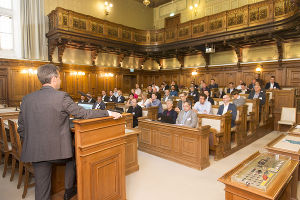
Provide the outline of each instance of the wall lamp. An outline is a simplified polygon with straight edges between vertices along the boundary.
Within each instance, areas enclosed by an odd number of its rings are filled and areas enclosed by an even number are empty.
[[[24,69],[20,71],[22,72],[20,73],[25,74],[37,74],[37,70],[31,69]]]

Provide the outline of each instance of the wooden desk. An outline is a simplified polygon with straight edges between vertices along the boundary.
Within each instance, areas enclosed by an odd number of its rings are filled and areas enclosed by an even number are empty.
[[[19,111],[20,113],[19,109],[17,112],[15,107],[9,107],[7,108],[1,108],[0,111],[0,118],[1,116],[3,120],[13,119],[17,119],[19,115]]]
[[[210,126],[203,126],[199,128],[192,128],[170,124],[153,121],[146,119],[140,119],[139,122],[139,128],[141,132],[139,136],[139,149],[148,153],[164,158],[201,170],[209,166],[209,130]]]
[[[273,153],[290,156],[293,159],[297,161],[300,161],[300,148],[298,151],[294,151],[277,147],[276,144],[277,144],[281,141],[285,139],[288,136],[283,134],[278,137],[274,139],[274,140],[267,144],[265,148],[269,151]],[[298,181],[300,181],[300,169],[298,165],[297,168],[296,172],[297,172],[296,176],[298,177]],[[296,137],[300,138],[300,133],[299,135],[295,135],[293,134],[289,136]]]
[[[300,137],[300,129],[296,128],[297,125],[300,125],[298,124],[296,125],[295,125],[291,128],[288,130],[288,134],[293,135],[299,135]]]
[[[260,153],[256,152],[238,165],[234,168],[226,173],[221,177],[217,180],[225,184],[225,199],[228,200],[279,200],[292,199],[297,200],[297,191],[292,191],[292,184],[294,184],[295,175],[296,169],[299,163],[298,161],[292,160],[288,161],[287,165],[282,167],[278,174],[270,184],[266,192],[262,190],[236,182],[231,179],[234,174],[241,169],[250,162],[260,155]]]

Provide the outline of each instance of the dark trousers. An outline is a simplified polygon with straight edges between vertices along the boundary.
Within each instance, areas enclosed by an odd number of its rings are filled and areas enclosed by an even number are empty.
[[[66,163],[65,176],[65,189],[69,189],[73,187],[76,176],[75,169],[75,160],[71,158],[69,159],[56,160],[37,162],[33,162],[32,164],[34,169],[35,179],[35,200],[50,200],[51,198],[51,185],[52,165],[55,164],[61,164]]]

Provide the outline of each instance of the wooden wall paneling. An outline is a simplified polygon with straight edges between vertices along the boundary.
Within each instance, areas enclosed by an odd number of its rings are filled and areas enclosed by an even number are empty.
[[[90,73],[89,76],[89,87],[87,92],[89,92],[96,91],[97,87],[97,80],[99,75],[96,73]]]
[[[243,75],[242,74],[243,80],[247,85],[247,86],[251,83],[255,76],[255,72],[251,72],[253,71],[249,72],[244,72],[242,73]]]
[[[64,84],[65,82],[63,90],[68,93],[72,98],[76,97],[77,93],[78,90],[76,89],[78,88],[77,85],[78,81],[77,83],[75,76],[70,73],[72,72],[66,72],[65,71],[64,76],[65,79]]]
[[[216,83],[220,86],[224,86],[226,85],[224,79],[224,73],[220,72],[216,73],[211,72],[213,73],[210,73],[210,79],[214,79],[215,79]],[[208,84],[210,84],[210,80],[209,80]]]
[[[78,76],[75,76],[76,81],[74,82],[77,82],[78,88],[77,87],[77,92],[76,96],[78,96],[81,94],[78,94],[78,90],[83,92],[86,93],[88,92],[90,87],[89,84],[90,86],[89,75],[91,73],[86,73],[86,74],[82,76],[76,75]]]
[[[224,74],[225,78],[225,82],[224,85],[227,86],[229,82],[233,82],[235,86],[237,84],[236,77],[236,73],[234,72],[225,72]]]
[[[264,84],[265,84],[270,81],[271,76],[275,76],[276,78],[276,70],[274,69],[264,69],[261,74],[261,79],[263,80]]]
[[[105,78],[100,76],[100,74],[98,77],[96,90],[94,91],[90,91],[94,94],[92,95],[96,95],[101,94],[102,90],[105,90]]]
[[[21,70],[19,69],[11,69],[9,70],[8,85],[9,91],[8,95],[9,95],[10,104],[16,105],[20,104],[19,103],[25,95],[29,93],[28,88],[28,84],[29,76],[26,72],[26,74],[21,73]]]
[[[300,69],[295,67],[296,68],[291,68],[287,69],[287,75],[286,80],[287,78],[286,85],[289,86],[296,86],[300,87]]]
[[[4,75],[0,75],[0,104],[7,104],[8,100],[8,91],[7,76]]]

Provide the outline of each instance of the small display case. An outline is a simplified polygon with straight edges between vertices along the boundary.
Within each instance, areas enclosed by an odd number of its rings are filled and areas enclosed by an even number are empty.
[[[241,183],[247,186],[255,188],[263,191],[266,192],[273,181],[280,171],[289,163],[290,159],[290,157],[277,154],[267,153],[261,153],[255,158],[248,163],[247,163],[235,173],[231,176],[231,181]]]

